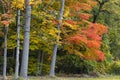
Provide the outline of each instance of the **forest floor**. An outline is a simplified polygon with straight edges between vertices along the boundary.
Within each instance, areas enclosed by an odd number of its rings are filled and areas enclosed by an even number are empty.
[[[111,76],[97,77],[93,77],[95,78],[91,77],[87,78],[83,77],[57,77],[53,78],[47,77],[32,77],[28,79],[31,80],[120,80],[120,75],[118,76],[119,75],[115,76]]]
[[[120,80],[120,75],[108,75],[108,76],[94,77],[56,77],[52,78],[48,76],[37,77],[35,76],[36,77],[32,76],[29,76],[29,80]],[[8,77],[7,75],[7,80],[13,80],[11,76]],[[2,76],[0,76],[0,80],[2,80]]]

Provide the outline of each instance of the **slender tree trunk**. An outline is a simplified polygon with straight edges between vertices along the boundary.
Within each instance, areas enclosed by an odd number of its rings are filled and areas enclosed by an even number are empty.
[[[55,76],[55,65],[57,52],[58,47],[59,39],[55,40],[58,42],[54,45],[54,50],[53,51],[51,63],[50,70],[50,76],[53,77]],[[59,22],[57,26],[58,32],[58,38],[60,35],[60,27],[62,24],[63,13],[64,11],[65,0],[61,0],[61,11],[60,9],[58,20]]]
[[[19,52],[20,42],[20,10],[18,8],[17,13],[17,41],[16,54],[16,61],[15,74],[15,80],[17,80],[19,75],[19,56],[20,50]]]
[[[26,8],[25,12],[26,12],[25,16],[25,20],[24,33],[24,38],[23,49],[22,60],[21,67],[20,76],[24,78],[26,80],[28,80],[27,76],[28,66],[29,50],[29,44],[30,32],[30,28],[31,14],[31,6],[29,4],[30,0],[25,0],[25,8]]]
[[[93,22],[94,24],[97,20],[97,18],[98,18],[102,8],[103,4],[99,4],[99,8],[97,12],[98,13],[95,13],[93,18]]]
[[[7,37],[8,27],[5,26],[4,33],[4,58],[3,71],[3,80],[6,80],[6,73],[7,61]]]
[[[8,30],[8,26],[5,26],[4,29],[4,57],[3,70],[3,80],[6,80],[6,74],[7,62],[7,36]],[[0,0],[2,2],[3,12],[4,13],[5,13],[5,9],[4,2],[3,0]]]
[[[42,71],[43,65],[44,53],[44,52],[41,53],[41,57],[40,68],[40,75],[42,75]]]
[[[55,44],[54,46],[54,50],[53,51],[51,64],[50,69],[50,76],[53,77],[55,76],[55,65],[57,52],[58,44]]]
[[[13,48],[13,57],[12,55],[13,59],[15,55],[15,48]]]
[[[42,75],[43,62],[44,60],[43,61],[44,57],[44,52],[40,51],[39,50],[38,61],[38,75]]]
[[[41,55],[41,51],[39,49],[38,54],[38,61],[37,59],[38,63],[37,69],[38,67],[37,71],[38,75],[40,74],[40,61]]]
[[[98,18],[100,13],[101,13],[102,8],[105,3],[109,1],[109,0],[108,1],[106,0],[107,1],[103,0],[102,1],[101,3],[99,0],[95,0],[98,2],[99,6],[98,11],[94,14],[92,15],[94,15],[93,18],[93,23],[96,23],[97,19]]]

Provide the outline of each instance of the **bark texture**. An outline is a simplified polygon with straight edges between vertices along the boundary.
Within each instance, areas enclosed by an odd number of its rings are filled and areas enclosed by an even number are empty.
[[[24,78],[26,80],[28,80],[27,76],[28,66],[29,50],[29,45],[30,33],[30,29],[31,15],[31,6],[29,4],[30,0],[25,0],[25,10],[26,8],[25,13],[25,19],[24,32],[24,38],[23,49],[22,60],[21,67],[20,76]]]
[[[6,74],[7,62],[7,37],[8,27],[5,26],[4,33],[4,57],[3,70],[3,80],[6,80]]]
[[[17,41],[16,54],[16,61],[15,74],[15,80],[17,80],[19,75],[19,57],[20,51],[19,53],[20,41],[20,10],[18,8],[17,13]]]
[[[58,38],[56,41],[57,42],[54,46],[53,53],[52,52],[52,57],[50,69],[50,76],[53,77],[55,76],[55,68],[56,58],[58,46],[59,40]],[[61,0],[61,9],[59,13],[58,20],[59,22],[57,26],[58,32],[58,36],[60,36],[60,27],[62,24],[63,15],[65,3],[65,0]]]

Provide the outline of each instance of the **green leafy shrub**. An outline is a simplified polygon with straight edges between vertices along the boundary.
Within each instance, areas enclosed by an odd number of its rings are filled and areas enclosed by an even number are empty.
[[[43,64],[42,67],[42,75],[48,74],[50,70],[50,65],[48,64]]]
[[[7,60],[7,72],[8,70],[7,74],[12,75],[14,74],[15,64],[15,59],[12,57],[8,57]]]
[[[63,56],[59,57],[61,56],[57,57],[56,68],[56,72],[59,73],[67,73],[65,74],[72,73],[80,73],[85,72],[86,69],[83,68],[85,68],[82,63],[84,62],[80,59],[81,58],[75,55],[72,55],[68,54]]]
[[[40,63],[38,63],[37,59],[33,57],[30,57],[29,60],[28,71],[28,75],[35,75],[35,76],[40,74],[40,75],[44,75],[49,73],[50,68],[49,64],[47,64],[43,63],[42,65],[42,69],[41,74],[39,73],[40,71],[40,65],[41,67]]]
[[[102,62],[93,61],[89,60],[83,60],[78,56],[71,54],[73,55],[70,54],[69,54],[62,56],[60,58],[60,55],[57,59],[56,70],[57,73],[66,73],[66,74],[70,73],[77,74],[82,74],[80,73],[84,74],[82,73],[87,74],[95,73],[98,74],[96,73],[105,74],[107,72],[108,68],[108,63],[106,61]]]
[[[56,72],[61,73],[67,73],[65,74],[71,73],[76,74],[85,73],[89,73],[89,71],[93,71],[93,65],[89,64],[89,61],[87,60],[82,60],[80,57],[73,54],[68,54],[57,58],[56,71]]]
[[[115,61],[111,66],[110,69],[110,73],[113,74],[120,74],[120,59],[119,61]]]
[[[32,57],[30,57],[29,60],[28,71],[28,75],[37,75],[37,59]]]

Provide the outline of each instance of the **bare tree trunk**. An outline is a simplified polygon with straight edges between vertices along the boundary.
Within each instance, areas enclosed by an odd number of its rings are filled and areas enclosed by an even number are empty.
[[[17,41],[16,54],[16,61],[15,74],[15,80],[17,80],[19,75],[19,58],[20,50],[19,52],[20,42],[20,10],[18,8],[17,13]]]
[[[42,71],[43,65],[44,53],[44,52],[41,53],[41,57],[40,68],[40,75],[42,75]]]
[[[38,60],[38,75],[42,75],[43,62],[44,60],[43,61],[44,57],[44,52],[43,51],[39,51]]]
[[[40,61],[41,55],[41,51],[39,49],[38,54],[38,61],[37,59],[38,62],[37,69],[38,67],[37,72],[38,74],[37,75],[41,74],[40,73]]]
[[[8,30],[8,26],[5,26],[4,29],[4,57],[3,70],[3,80],[6,80],[6,74],[7,62],[7,36]],[[2,1],[3,13],[5,13],[5,9],[4,2],[3,0],[0,0],[1,3]]]
[[[53,77],[55,76],[55,68],[56,56],[58,47],[59,39],[55,40],[58,42],[54,45],[54,50],[53,51],[51,63],[50,70],[50,76]],[[59,22],[57,26],[58,32],[58,38],[60,35],[60,27],[62,24],[63,13],[64,11],[65,0],[61,0],[61,11],[60,9],[58,20]]]
[[[25,20],[24,33],[24,38],[23,49],[22,60],[21,67],[20,76],[24,78],[26,80],[28,80],[27,76],[28,66],[29,50],[29,46],[30,32],[30,28],[31,14],[31,6],[29,4],[30,0],[25,0],[25,5],[26,11],[25,9],[26,14],[25,15]]]
[[[99,6],[98,10],[93,14],[93,23],[97,23],[96,22],[98,18],[100,13],[101,13],[102,9],[102,8],[106,2],[110,1],[108,0],[102,0],[102,2],[99,1],[101,0],[95,0],[98,2]]]
[[[4,58],[3,71],[3,80],[6,80],[6,73],[7,61],[7,37],[8,27],[5,26],[4,33]]]

